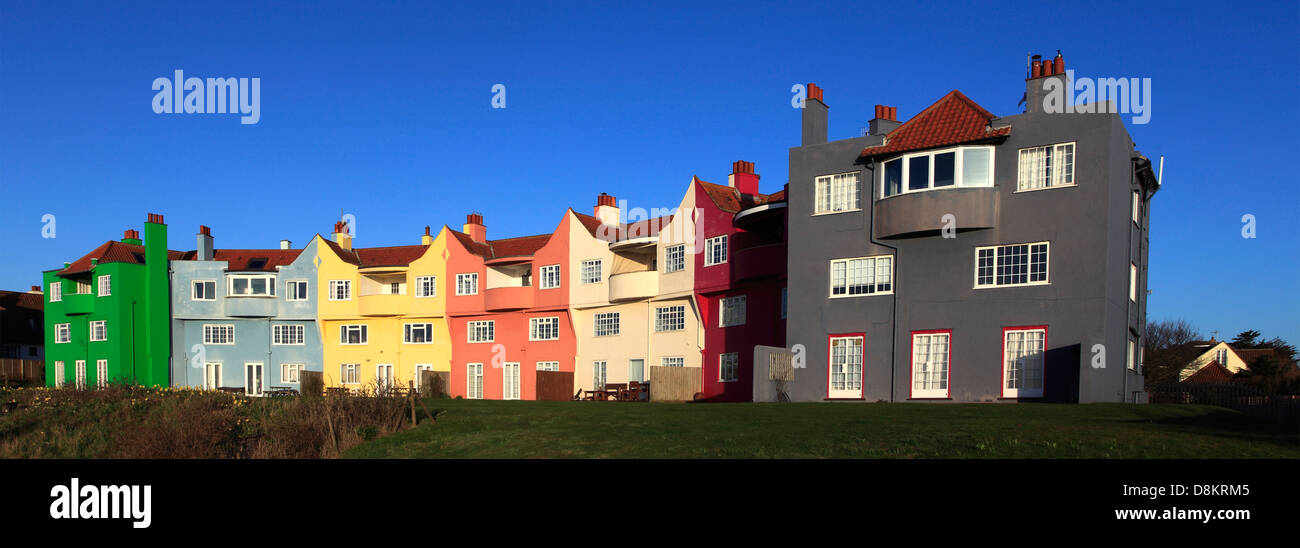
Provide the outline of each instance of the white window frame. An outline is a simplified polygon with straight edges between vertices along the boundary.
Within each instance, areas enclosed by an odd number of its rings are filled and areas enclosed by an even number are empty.
[[[352,385],[356,385],[360,384],[360,363],[342,363],[340,366],[340,384]]]
[[[339,345],[351,346],[368,345],[368,324],[341,324],[339,327],[340,336],[339,341]],[[353,331],[357,332],[359,342],[348,342],[348,336]]]
[[[739,353],[735,352],[723,353],[719,355],[719,382],[737,382],[739,371]]]
[[[621,331],[621,312],[608,312],[606,313],[596,313],[593,317],[593,337],[607,337],[620,335]],[[605,327],[603,334],[602,332],[602,323]]]
[[[309,291],[309,285],[307,280],[292,280],[287,282],[287,286],[286,301],[304,301],[309,300],[310,296]]]
[[[192,280],[191,285],[191,300],[196,301],[212,301],[216,300],[215,290],[216,286],[216,280]],[[204,287],[204,296],[199,296],[199,288],[200,286]],[[207,287],[210,283],[211,289],[211,295],[207,294]]]
[[[894,293],[894,255],[877,255],[872,256],[832,259],[829,266],[828,298],[852,298],[876,295],[888,295]],[[866,276],[868,290],[861,293],[850,293],[852,287],[858,284],[850,284],[849,273],[854,264],[860,261],[866,261],[862,271]],[[836,269],[839,264],[844,264],[843,293],[837,295],[836,290],[841,287],[836,281]],[[882,269],[881,265],[882,261],[888,262],[888,266]]]
[[[665,256],[664,263],[665,264],[664,273],[669,274],[685,270],[685,244],[670,245],[665,247],[664,256]]]
[[[96,362],[96,388],[103,388],[107,386],[108,368],[108,359],[98,359]]]
[[[1140,209],[1141,199],[1139,190],[1132,190],[1132,220],[1135,225],[1141,226],[1140,218]]]
[[[54,379],[56,388],[62,388],[66,383],[65,361],[54,361]]]
[[[556,372],[560,371],[558,361],[539,361],[535,363],[536,371],[541,371]]]
[[[950,398],[951,360],[951,330],[941,330],[938,331],[912,332],[911,361],[910,398]],[[936,351],[942,349],[942,356]]]
[[[981,289],[1049,285],[1051,281],[1051,256],[1050,241],[1037,241],[989,246],[980,246],[975,248],[974,289]],[[999,249],[1026,245],[1025,274],[1026,283],[1010,283],[998,284],[999,269],[1004,266],[999,264]],[[992,250],[992,283],[980,284],[981,252],[985,250]],[[1040,245],[1044,246],[1043,279],[1039,281],[1032,281],[1035,247]]]
[[[49,284],[49,289],[50,293],[49,298],[49,302],[60,302],[62,299],[62,281],[54,281]]]
[[[519,362],[506,362],[502,364],[502,400],[519,400],[521,393],[521,386],[522,376]]]
[[[236,344],[235,327],[233,324],[202,324],[203,345],[232,345]]]
[[[70,343],[70,323],[62,323],[60,324],[55,324],[55,337],[54,342],[57,344]]]
[[[745,325],[747,320],[747,295],[735,295],[733,296],[725,297],[719,300],[719,328],[723,328],[736,326]]]
[[[1043,327],[1006,328],[1003,332],[1002,359],[1002,398],[1035,398],[1042,397],[1045,384],[1045,358],[1047,334],[1047,329]],[[1037,364],[1038,388],[1024,388],[1023,383],[1025,378],[1024,373],[1027,369],[1023,365],[1026,359],[1032,359]],[[1026,335],[1041,332],[1042,349],[1035,355],[1027,348]],[[1014,333],[1021,337],[1019,342],[1022,346],[1014,357],[1008,348],[1008,344]],[[1014,380],[1009,365],[1014,359],[1017,363],[1018,368]],[[1008,387],[1009,383],[1014,383],[1018,385],[1014,387]]]
[[[993,186],[996,149],[992,146],[963,146],[906,154],[885,161],[880,163],[880,199],[911,193],[960,188],[987,188]],[[988,151],[989,159],[985,176],[987,184],[967,184],[965,180],[965,161],[966,151],[983,150]],[[950,153],[954,153],[954,173],[953,184],[940,187],[935,187],[935,157]],[[925,188],[910,189],[910,168],[912,158],[927,156],[927,179]],[[899,193],[887,194],[887,164],[900,160],[902,167]]]
[[[861,176],[857,171],[816,176],[814,180],[814,206],[813,215],[824,215],[860,211],[862,199]]]
[[[91,342],[102,342],[108,340],[107,325],[106,320],[97,320],[88,322],[88,340]],[[102,333],[97,338],[96,329],[97,327],[101,329]]]
[[[289,345],[298,346],[305,345],[305,325],[299,324],[273,324],[272,329],[272,345]]]
[[[91,283],[87,281],[76,280],[77,290],[76,294],[84,294],[86,295],[91,294],[92,290]]]
[[[352,280],[329,280],[328,284],[328,301],[351,301],[351,284]]]
[[[1126,357],[1126,366],[1128,370],[1136,371],[1136,342],[1130,335],[1127,340]]]
[[[598,390],[603,389],[608,383],[608,379],[607,375],[608,369],[607,364],[608,366],[607,360],[595,360],[593,363],[593,389]]]
[[[827,389],[829,399],[863,399],[865,392],[865,335],[836,335],[829,337],[828,350]],[[841,374],[844,378],[842,382],[843,388],[836,389],[836,341],[847,341],[849,345],[844,347],[843,360],[840,365],[845,369]],[[854,362],[849,361],[856,357],[857,375],[857,389],[851,388],[853,384],[851,378]],[[851,352],[855,347],[857,352],[855,356]]]
[[[1138,295],[1138,278],[1137,267],[1134,263],[1130,263],[1130,272],[1129,295],[1130,301],[1136,303]]]
[[[535,317],[529,319],[529,341],[551,341],[560,339],[559,316],[550,316],[548,317]]]
[[[468,363],[466,367],[467,373],[467,399],[483,399],[483,363]]]
[[[685,328],[685,305],[670,305],[655,308],[655,317],[654,330],[656,333],[663,332],[672,332],[683,331]]]
[[[393,389],[396,385],[395,366],[391,363],[377,363],[375,366],[375,374],[376,388],[380,390]]]
[[[229,274],[226,276],[227,284],[227,291],[226,295],[229,297],[259,297],[268,298],[276,296],[276,275],[272,274]],[[253,286],[252,282],[258,279],[265,280],[267,292],[262,294],[252,293],[236,293],[234,289],[235,280],[247,280],[249,292]]]
[[[728,235],[724,234],[707,239],[705,243],[705,267],[727,264],[729,257],[729,240]]]
[[[421,345],[434,343],[433,322],[411,322],[409,323],[404,323],[403,330],[403,344],[412,344]],[[425,332],[424,342],[414,342],[414,335],[417,330]]]
[[[664,356],[661,361],[661,365],[665,367],[685,367],[684,357],[680,356]]]
[[[1017,151],[1017,178],[1016,193],[1036,191],[1057,188],[1065,188],[1077,186],[1077,181],[1074,176],[1074,169],[1077,164],[1077,156],[1078,148],[1076,142],[1070,141],[1022,148]],[[1048,162],[1045,154],[1036,159],[1029,157],[1037,152],[1052,150],[1051,174],[1042,174],[1047,179],[1042,186],[1033,186],[1037,181],[1033,179],[1035,172],[1047,169]],[[1055,160],[1065,153],[1068,146],[1069,168],[1068,172],[1062,168]],[[1063,182],[1068,178],[1069,182]],[[1031,167],[1031,163],[1036,165]]]
[[[305,364],[301,363],[280,363],[281,371],[280,382],[287,384],[299,384],[301,381],[301,374],[305,369]]]
[[[539,267],[538,271],[539,283],[539,289],[543,290],[560,288],[562,284],[561,271],[561,264],[554,264],[552,265],[546,265]]]
[[[432,298],[437,296],[437,276],[418,276],[414,278],[415,290],[415,298]]]
[[[478,295],[478,284],[479,278],[478,273],[462,273],[456,274],[456,296]]]
[[[588,259],[580,261],[580,283],[584,285],[597,284],[601,283],[604,279],[603,264],[603,259]]]
[[[467,343],[490,343],[495,341],[495,320],[477,320],[477,321],[467,321]]]
[[[97,277],[97,295],[102,297],[111,295],[111,275],[102,275]]]
[[[204,370],[203,389],[208,390],[216,390],[221,387],[222,379],[222,361],[204,362]]]

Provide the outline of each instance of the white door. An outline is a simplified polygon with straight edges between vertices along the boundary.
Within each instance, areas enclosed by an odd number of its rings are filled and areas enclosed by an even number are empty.
[[[205,364],[203,388],[206,390],[216,390],[220,388],[222,381],[222,377],[221,370],[222,366],[220,362],[209,362]]]
[[[377,388],[380,390],[386,390],[392,388],[394,384],[393,364],[377,364],[376,369],[376,378]]]
[[[107,360],[102,359],[97,361],[97,368],[96,381],[97,387],[103,388],[107,385],[108,377],[108,373]]]
[[[414,385],[416,390],[422,390],[422,386],[421,384],[423,375],[422,371],[433,371],[433,366],[430,364],[416,364],[414,372],[415,377],[414,380]]]
[[[503,399],[508,400],[516,400],[520,399],[520,364],[517,362],[508,362],[503,365],[503,374],[504,378],[503,389]]]
[[[55,361],[54,366],[54,381],[56,387],[62,387],[65,383],[65,363],[62,361]]]
[[[245,365],[245,394],[251,396],[259,396],[263,395],[264,385],[263,364],[259,362],[247,362]]]
[[[86,389],[86,364],[85,360],[76,360],[75,364],[75,368],[76,389]]]

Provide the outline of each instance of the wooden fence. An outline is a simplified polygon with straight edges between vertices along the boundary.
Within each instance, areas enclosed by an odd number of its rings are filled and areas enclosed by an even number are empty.
[[[423,370],[418,372],[421,376],[419,393],[423,397],[445,398],[449,396],[450,376],[450,372],[442,371]]]
[[[0,359],[0,382],[33,382],[44,385],[44,361],[40,360]]]
[[[1293,395],[1270,394],[1250,386],[1234,383],[1218,384],[1170,383],[1145,386],[1151,404],[1200,404],[1226,407],[1271,421],[1290,429],[1300,431],[1300,399]]]
[[[571,400],[575,394],[573,372],[553,371],[537,371],[537,390],[536,399],[547,401],[562,401]]]
[[[650,366],[650,401],[691,401],[701,390],[701,368],[695,367],[682,367]]]

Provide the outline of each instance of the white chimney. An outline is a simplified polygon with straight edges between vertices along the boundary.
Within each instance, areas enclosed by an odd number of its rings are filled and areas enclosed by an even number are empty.
[[[286,239],[282,239],[281,241],[280,239],[280,249],[285,250],[291,249],[291,241]]]

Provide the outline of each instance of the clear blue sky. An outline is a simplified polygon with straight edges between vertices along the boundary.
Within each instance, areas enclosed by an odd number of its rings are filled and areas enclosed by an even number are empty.
[[[317,232],[327,233],[341,211],[357,216],[358,246],[416,244],[425,225],[460,225],[469,209],[484,212],[490,238],[550,231],[566,206],[587,212],[601,190],[646,207],[674,207],[692,174],[723,183],[733,160],[755,161],[766,192],[786,182],[788,148],[799,144],[799,112],[790,107],[790,85],[814,80],[826,90],[832,139],[855,136],[866,124],[876,103],[894,105],[905,119],[955,88],[999,115],[1019,113],[1026,52],[1063,53],[1080,75],[1152,78],[1152,119],[1129,129],[1143,154],[1166,157],[1165,186],[1153,205],[1149,318],[1184,318],[1223,337],[1250,327],[1300,343],[1297,148],[1300,49],[1297,4],[1185,2],[1140,6],[1128,2],[965,6],[908,2],[768,5],[653,2],[653,8],[605,4],[397,3],[247,5],[236,3],[63,4],[3,1],[0,12],[0,288],[23,289],[39,282],[40,272],[76,258],[127,228],[140,228],[148,211],[166,215],[173,249],[192,249],[198,224],[211,225],[218,247],[275,247],[282,237],[301,245]],[[197,77],[261,77],[261,123],[242,126],[234,115],[162,115],[151,112],[151,82],[178,69]],[[507,109],[490,109],[491,86],[506,84]],[[57,238],[41,238],[41,216],[56,214]],[[1257,239],[1241,238],[1241,216],[1257,217]]]

